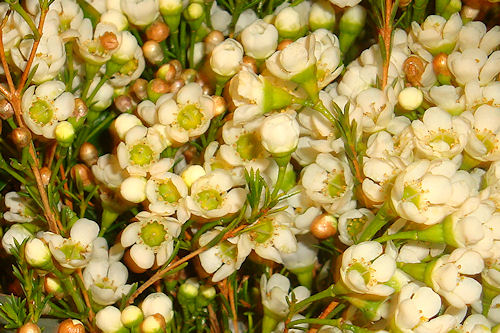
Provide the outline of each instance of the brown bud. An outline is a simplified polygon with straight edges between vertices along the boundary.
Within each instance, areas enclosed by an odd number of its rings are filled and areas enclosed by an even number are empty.
[[[195,81],[197,77],[197,71],[191,68],[187,68],[182,71],[180,78],[186,83],[190,83]]]
[[[12,106],[6,99],[2,99],[1,101],[0,99],[0,118],[4,120],[6,120],[13,116],[14,112],[14,110]]]
[[[80,98],[75,98],[75,103],[73,115],[77,120],[81,118],[86,116],[88,112],[88,108],[85,102]]]
[[[80,321],[74,319],[70,319],[68,318],[59,324],[58,330],[57,333],[85,333],[85,329],[83,325]]]
[[[185,84],[184,80],[180,79],[176,79],[172,84],[170,88],[172,93],[177,93]]]
[[[326,239],[336,234],[337,230],[337,222],[336,218],[329,214],[324,213],[316,217],[311,224],[310,230],[314,237],[321,239]]]
[[[89,190],[93,185],[92,174],[90,170],[86,165],[82,164],[77,164],[71,168],[71,177],[86,190]]]
[[[156,77],[160,78],[168,82],[170,82],[174,80],[176,76],[176,71],[175,67],[172,64],[168,63],[161,66],[156,73]]]
[[[168,64],[172,65],[174,68],[176,73],[175,78],[179,78],[181,74],[183,67],[182,69],[182,65],[179,60],[175,59],[168,62]]]
[[[212,95],[213,93],[213,89],[208,85],[201,85],[202,87],[202,91],[204,95]]]
[[[189,164],[193,161],[194,158],[198,155],[197,152],[196,148],[193,146],[189,146],[183,153],[183,155],[186,160],[186,163]]]
[[[40,169],[40,175],[42,182],[43,185],[46,186],[48,185],[51,177],[51,170],[47,167],[45,166]]]
[[[252,57],[248,56],[244,56],[242,60],[243,64],[247,66],[249,68],[255,73],[257,73],[257,69],[258,71],[256,60]]]
[[[155,41],[151,40],[147,41],[146,41],[142,47],[143,52],[145,57],[150,63],[154,64],[158,64],[162,62],[164,58],[164,54],[162,49],[159,43]]]
[[[131,97],[127,95],[119,95],[121,96],[117,96],[114,100],[114,104],[117,110],[122,113],[130,113],[134,110],[134,105],[133,101]]]
[[[217,30],[212,30],[204,39],[205,47],[207,55],[208,54],[210,54],[215,47],[219,44],[224,41],[225,37],[224,37],[223,33]]]
[[[151,330],[147,328],[149,327],[158,327],[158,325],[163,333],[166,329],[166,323],[165,319],[161,314],[157,313],[154,314],[149,316],[144,319],[139,326],[140,333],[141,332],[148,332]]]
[[[413,86],[420,86],[421,77],[425,69],[424,63],[420,57],[416,56],[411,56],[407,58],[403,64],[403,69],[405,73],[408,82]]]
[[[213,96],[212,98],[214,102],[214,116],[217,116],[225,112],[227,108],[226,102],[224,98],[221,96]]]
[[[130,254],[130,249],[126,250],[123,257],[124,262],[129,269],[131,271],[138,274],[145,272],[147,270],[138,266],[132,258]]]
[[[448,55],[444,53],[438,53],[434,58],[432,62],[434,72],[438,75],[440,74],[443,75],[447,76],[451,76],[451,73],[448,68],[447,61]]]
[[[169,35],[169,27],[165,23],[160,21],[156,21],[146,29],[146,35],[149,40],[152,40],[157,42],[161,42],[165,40]]]
[[[151,91],[156,94],[164,94],[168,92],[170,88],[169,84],[164,80],[159,78],[156,78],[149,82]]]
[[[31,137],[31,133],[27,128],[23,128],[19,127],[17,128],[16,128],[12,131],[11,136],[12,140],[17,147],[17,148],[21,149],[28,146],[30,144],[32,136]]]
[[[41,333],[41,330],[39,326],[31,322],[29,322],[18,328],[17,333]]]
[[[285,39],[283,40],[278,44],[277,49],[279,51],[283,50],[285,48],[294,41],[290,39]]]
[[[79,158],[88,166],[90,166],[96,164],[98,159],[98,152],[96,147],[92,144],[88,142],[84,142],[81,146],[79,152]]]
[[[148,81],[144,79],[140,78],[135,81],[132,86],[132,90],[137,98],[137,99],[141,101],[147,99],[147,89]]]
[[[44,276],[44,283],[43,287],[45,293],[54,295],[57,299],[62,299],[60,298],[64,297],[64,292],[60,281],[51,274],[49,274]]]
[[[101,44],[104,49],[110,51],[116,49],[119,45],[119,43],[117,37],[113,32],[108,31],[99,37],[99,39]]]

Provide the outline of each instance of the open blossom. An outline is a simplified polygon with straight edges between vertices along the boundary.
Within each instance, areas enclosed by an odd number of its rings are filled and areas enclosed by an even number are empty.
[[[28,35],[31,31],[28,25],[24,20],[18,12],[12,11],[6,21],[6,23],[2,30],[2,34],[4,49],[7,54],[11,49],[17,45],[24,36]],[[0,5],[0,16],[4,18],[9,10],[10,6],[7,2],[2,2]],[[0,73],[3,73],[3,67],[0,68]]]
[[[478,80],[481,85],[485,85],[494,80],[500,71],[499,67],[500,61],[500,51],[495,51],[488,57],[487,53],[481,49],[477,48],[475,49],[469,48],[462,52],[456,51],[449,55],[448,60],[448,68],[455,77],[459,84],[464,85],[471,81]]]
[[[60,81],[49,81],[37,86],[32,86],[27,89],[22,98],[22,104],[23,118],[26,124],[35,134],[44,136],[46,138],[51,139],[55,137],[55,129],[58,123],[67,119],[72,115],[74,107],[75,99],[72,93],[65,91],[65,84]]]
[[[409,333],[413,332],[418,333],[432,332],[441,333],[446,333],[457,324],[457,320],[453,315],[446,313],[440,315],[441,305],[441,298],[431,288],[422,286],[416,283],[410,283],[402,288],[396,299],[396,306],[392,315],[391,324],[394,330],[404,333]]]
[[[275,317],[282,319],[289,313],[289,306],[287,302],[287,298],[291,298],[292,291],[297,301],[298,302],[310,296],[310,292],[306,287],[302,286],[297,287],[290,291],[290,282],[288,278],[278,273],[274,273],[268,280],[265,274],[262,275],[260,282],[260,286],[262,301],[265,311],[270,311]]]
[[[230,173],[224,170],[215,170],[207,175],[199,178],[191,185],[190,195],[186,199],[186,207],[190,210],[191,214],[200,217],[209,219],[221,217],[238,212],[246,201],[246,190],[242,188],[237,187]]]
[[[128,271],[124,264],[118,261],[111,262],[106,259],[91,260],[83,272],[83,281],[86,288],[91,291],[92,298],[97,304],[104,305],[110,305],[121,299],[122,296],[127,294],[131,287],[131,285],[127,285]]]
[[[369,210],[365,208],[359,209],[353,209],[346,212],[339,216],[338,221],[338,225],[339,239],[343,244],[348,245],[353,245],[356,238],[360,233],[364,226],[368,224],[374,218],[374,214]]]
[[[394,289],[386,284],[393,276],[396,270],[396,260],[388,254],[384,253],[382,245],[373,241],[369,241],[354,245],[345,250],[342,257],[342,265],[340,270],[340,274],[343,282],[350,290],[357,293],[383,296],[387,296],[393,293]]]
[[[173,239],[179,235],[181,227],[181,223],[177,220],[173,218],[160,216],[149,212],[143,211],[136,216],[137,221],[130,224],[126,227],[121,236],[121,243],[124,248],[130,247],[130,256],[137,266],[145,270],[150,268],[154,265],[161,266],[167,261],[173,251]]]
[[[397,102],[396,96],[393,89],[390,87],[383,91],[377,88],[369,88],[361,92],[357,95],[355,103],[350,115],[357,122],[359,129],[369,133],[385,129],[394,117],[394,107]]]
[[[167,99],[158,107],[158,119],[161,124],[167,126],[166,131],[168,138],[174,142],[181,144],[204,133],[208,128],[210,124],[210,120],[214,117],[214,103],[211,97],[203,95],[201,86],[196,83],[190,83],[180,89],[175,98]]]
[[[77,39],[78,52],[83,59],[89,63],[97,65],[101,65],[110,60],[112,56],[118,49],[121,43],[121,39],[122,35],[118,31],[117,27],[113,24],[103,23],[98,23],[94,31],[90,20],[86,18],[83,21],[79,29],[80,36]]]
[[[481,161],[495,161],[500,159],[500,108],[493,107],[485,104],[480,106],[474,113],[473,116],[469,113],[466,118],[470,121],[472,129],[470,132],[465,148],[465,152],[475,159]]]
[[[353,177],[347,163],[329,154],[322,153],[317,156],[315,163],[311,164],[304,168],[301,180],[307,195],[315,202],[322,205],[326,211],[332,214],[337,215],[342,213],[354,207],[352,200],[354,185]]]
[[[323,88],[333,81],[342,71],[344,67],[341,63],[340,45],[337,37],[329,31],[325,29],[318,29],[312,33],[315,37],[315,41],[314,54],[317,60],[317,69],[316,76],[318,80],[318,88]]]
[[[36,214],[34,210],[33,203],[30,199],[20,195],[16,192],[9,192],[5,194],[5,206],[9,209],[3,213],[3,217],[6,221],[18,223],[30,222],[35,218]]]
[[[210,274],[213,274],[212,281],[215,282],[221,281],[239,269],[246,258],[250,253],[252,249],[251,245],[240,242],[240,236],[236,236],[220,242],[211,248],[203,252],[199,256],[201,265],[206,272]],[[201,247],[206,245],[221,233],[223,227],[217,227],[206,232],[199,238],[199,244]]]
[[[102,183],[107,187],[111,189],[118,189],[126,178],[129,176],[126,170],[122,169],[120,165],[117,157],[113,154],[106,154],[99,157],[96,164],[92,166],[92,172],[94,176],[98,181]]]

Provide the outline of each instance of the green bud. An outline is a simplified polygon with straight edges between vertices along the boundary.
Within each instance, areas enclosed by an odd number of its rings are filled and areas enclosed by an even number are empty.
[[[365,25],[366,17],[366,10],[362,6],[358,5],[346,10],[340,20],[340,27],[339,25],[340,32],[339,36],[340,48],[343,53],[347,52],[355,40],[359,35],[363,29]]]
[[[138,307],[133,305],[128,305],[121,313],[121,320],[124,326],[128,328],[134,327],[137,326],[143,321],[144,317],[142,310]]]
[[[55,135],[56,139],[60,145],[64,147],[68,147],[71,145],[75,138],[75,130],[73,126],[70,122],[66,121],[63,121],[58,123],[55,129]]]

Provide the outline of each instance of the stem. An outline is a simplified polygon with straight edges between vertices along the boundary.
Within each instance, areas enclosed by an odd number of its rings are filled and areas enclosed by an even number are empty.
[[[39,40],[41,37],[41,31],[38,30],[30,15],[26,12],[19,2],[15,1],[10,3],[11,7],[20,15],[21,15],[32,31],[36,40]]]
[[[366,241],[372,239],[375,234],[386,224],[393,218],[392,211],[388,202],[385,202],[377,213],[375,217],[368,225],[363,231],[357,242],[358,243]]]
[[[15,88],[8,65],[6,59],[5,51],[3,43],[3,33],[1,33],[0,36],[0,59],[3,67],[10,91],[10,94],[5,87],[0,84],[0,91],[10,102],[11,95],[15,90]],[[0,31],[3,31],[3,29],[7,21],[8,17],[8,15],[6,15],[6,16],[3,20],[0,27]]]
[[[392,29],[392,0],[385,0],[385,20],[384,25],[380,32],[381,35],[384,42],[385,52],[385,57],[383,66],[382,89],[386,87],[388,79],[389,68],[390,62],[391,49]]]
[[[278,177],[274,188],[272,193],[271,198],[276,198],[277,195],[281,187],[285,176],[287,165],[280,165],[279,168]]]
[[[86,305],[89,310],[88,315],[88,320],[90,325],[91,331],[95,331],[95,329],[93,326],[94,316],[95,316],[87,291],[84,286],[83,281],[83,277],[82,272],[80,268],[78,268],[76,272],[77,272],[78,283],[80,287],[80,289],[83,295],[84,300]]]

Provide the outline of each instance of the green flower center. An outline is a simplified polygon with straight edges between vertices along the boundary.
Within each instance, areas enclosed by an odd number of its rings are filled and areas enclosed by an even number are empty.
[[[477,137],[483,144],[487,150],[488,154],[495,150],[495,145],[499,143],[498,142],[494,133],[486,130],[487,131],[483,131],[483,133],[477,133]]]
[[[257,137],[252,133],[247,134],[243,135],[237,140],[236,145],[236,149],[240,156],[245,160],[251,160],[257,157],[261,150],[261,145]]]
[[[211,189],[207,190],[205,190],[198,193],[197,196],[197,200],[202,209],[207,210],[212,210],[218,208],[222,202],[222,198],[219,192],[215,190]]]
[[[252,230],[250,233],[252,240],[256,242],[261,244],[264,243],[272,237],[274,232],[274,228],[273,226],[272,219],[268,218],[263,218],[259,223],[252,227],[251,226]]]
[[[359,263],[355,263],[347,269],[349,270],[347,271],[357,271],[361,276],[362,277],[365,284],[369,284],[369,283],[371,279],[371,275],[368,269],[362,264],[358,262]]]
[[[150,146],[149,146],[145,144],[138,144],[134,146],[133,146],[129,153],[130,155],[130,160],[135,164],[141,166],[143,166],[151,163],[154,158],[154,153]]]
[[[33,103],[29,110],[29,114],[32,120],[40,124],[44,125],[50,122],[53,118],[54,112],[51,106],[47,101],[41,100],[37,100],[37,101]]]
[[[197,128],[201,123],[203,119],[203,115],[199,109],[196,105],[190,104],[181,109],[177,117],[177,119],[179,126],[186,130],[191,130]]]
[[[338,173],[333,176],[328,183],[328,191],[329,195],[333,198],[337,197],[344,193],[346,189],[346,185],[343,173]]]
[[[222,260],[227,259],[235,259],[237,255],[237,249],[236,245],[233,244],[228,241],[224,241],[220,243],[219,248],[219,252]]]
[[[402,197],[403,201],[407,201],[411,202],[418,208],[420,208],[421,202],[420,192],[416,189],[411,186],[405,186],[404,188],[403,195]]]
[[[58,249],[65,255],[67,261],[74,260],[80,260],[84,259],[83,255],[82,254],[85,250],[85,248],[79,243],[67,243],[62,246]]]
[[[159,194],[163,200],[169,202],[169,203],[176,202],[180,199],[181,196],[176,187],[170,179],[168,179],[163,183],[159,185],[158,190]]]
[[[160,246],[162,242],[164,242],[168,231],[164,229],[166,228],[160,222],[154,221],[142,227],[140,235],[145,244],[151,247],[155,247]]]
[[[431,141],[431,143],[445,142],[447,144],[451,147],[455,144],[456,141],[454,137],[450,135],[446,134],[442,134],[434,137]]]
[[[353,218],[348,220],[347,225],[347,232],[350,237],[355,241],[357,237],[360,233],[364,225],[365,225],[367,221],[368,220],[364,217],[360,218]]]

